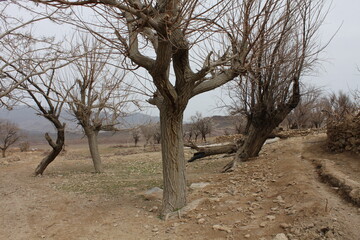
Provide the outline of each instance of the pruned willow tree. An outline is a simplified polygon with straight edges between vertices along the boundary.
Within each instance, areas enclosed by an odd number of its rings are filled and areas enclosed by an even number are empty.
[[[57,61],[47,63],[52,66],[52,70],[41,74],[27,78],[27,81],[22,82],[17,88],[13,97],[17,101],[26,105],[30,108],[34,109],[38,115],[44,118],[50,122],[56,131],[56,140],[54,140],[47,131],[44,136],[51,148],[51,151],[43,158],[34,171],[35,176],[43,174],[48,165],[54,161],[64,148],[65,140],[65,124],[60,116],[62,112],[66,97],[68,95],[61,90],[61,74],[58,74],[59,66],[63,66],[66,64]],[[27,73],[20,69],[18,72],[21,76],[27,76]],[[14,82],[18,82],[13,76],[9,76]],[[32,69],[37,69],[37,67],[33,67]]]
[[[126,114],[129,103],[137,104],[137,102],[130,99],[129,92],[129,85],[125,83],[125,76],[124,72],[116,67],[116,62],[112,49],[106,48],[101,42],[82,36],[80,40],[80,44],[75,51],[75,56],[82,56],[73,61],[72,65],[72,70],[67,80],[73,84],[68,85],[64,84],[63,90],[66,91],[64,95],[64,100],[67,104],[70,112],[75,118],[77,122],[81,127],[88,141],[89,150],[91,155],[96,174],[103,172],[103,168],[100,154],[98,146],[98,135],[100,131],[116,131],[122,117]]]
[[[232,0],[216,1],[181,0],[159,0],[155,1],[141,0],[127,0],[123,1],[113,0],[34,0],[37,2],[47,4],[57,8],[67,8],[76,16],[76,20],[70,22],[100,38],[125,55],[127,59],[128,68],[138,69],[146,72],[156,88],[149,102],[159,108],[160,116],[164,190],[162,211],[163,215],[186,206],[186,179],[182,129],[183,113],[190,99],[197,95],[214,89],[246,73],[254,58],[248,58],[254,47],[259,47],[258,41],[268,31],[273,32],[271,28],[263,27],[261,32],[257,30],[268,15],[276,16],[281,20],[278,9],[290,4],[294,9],[287,13],[291,14],[301,11],[303,1],[308,4],[311,0],[299,1]],[[76,12],[86,7],[92,12],[95,18],[85,19]],[[267,27],[272,22],[268,20]],[[271,24],[277,26],[275,22]]]
[[[324,1],[305,0],[301,1],[289,1],[276,0],[272,1],[253,1],[253,17],[260,18],[253,30],[254,35],[249,35],[248,44],[252,45],[249,55],[249,67],[247,73],[236,79],[231,87],[231,95],[234,101],[230,108],[231,112],[245,115],[247,122],[245,133],[246,137],[239,147],[234,160],[224,167],[224,172],[233,170],[237,162],[244,161],[258,155],[265,141],[271,133],[299,103],[301,98],[300,86],[302,77],[307,73],[312,70],[317,62],[319,53],[323,48],[318,41],[317,34],[326,14]],[[264,14],[257,13],[261,7],[265,8]]]

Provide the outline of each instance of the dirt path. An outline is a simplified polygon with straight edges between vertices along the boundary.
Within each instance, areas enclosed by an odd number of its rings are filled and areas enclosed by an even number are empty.
[[[97,194],[87,194],[63,191],[56,188],[65,181],[80,181],[75,174],[69,177],[49,175],[34,178],[31,174],[39,159],[30,155],[20,161],[0,166],[0,216],[0,239],[208,239],[244,239],[269,240],[274,238],[276,234],[284,233],[290,239],[334,239],[355,240],[360,236],[360,210],[340,197],[335,190],[320,181],[314,167],[307,158],[315,155],[307,147],[315,140],[309,137],[284,140],[265,146],[259,158],[241,165],[234,173],[220,174],[210,164],[222,165],[231,159],[206,159],[188,165],[189,183],[206,182],[208,186],[198,189],[189,189],[189,202],[200,199],[200,204],[192,211],[185,214],[179,213],[180,218],[171,219],[165,222],[157,218],[157,209],[160,205],[160,201],[145,201],[136,194],[132,196],[120,195],[111,198]],[[60,159],[54,166],[69,167],[74,163]],[[151,158],[152,154],[146,153],[146,158]],[[140,154],[134,158],[139,159]]]

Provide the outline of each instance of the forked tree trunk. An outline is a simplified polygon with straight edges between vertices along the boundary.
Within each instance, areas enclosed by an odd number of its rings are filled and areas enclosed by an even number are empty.
[[[5,158],[6,156],[6,149],[5,148],[1,149],[2,151],[2,157]]]
[[[186,205],[186,164],[183,147],[182,128],[183,113],[178,114],[174,114],[170,111],[160,110],[161,143],[162,148],[163,174],[163,183],[164,189],[163,194],[162,215],[165,216],[169,213],[182,208]]]
[[[91,129],[88,129],[84,131],[86,135],[87,136],[89,148],[93,163],[95,171],[95,173],[101,173],[103,170],[102,166],[101,159],[98,148],[98,139],[97,141],[98,132]]]
[[[53,143],[49,135],[47,134],[46,133],[45,137],[51,146],[52,147],[52,151],[41,161],[35,170],[35,176],[40,175],[42,175],[45,170],[49,164],[55,160],[55,159],[60,153],[63,149],[64,144],[65,140],[65,131],[64,126],[59,127],[61,128],[57,128],[57,138],[56,143]]]

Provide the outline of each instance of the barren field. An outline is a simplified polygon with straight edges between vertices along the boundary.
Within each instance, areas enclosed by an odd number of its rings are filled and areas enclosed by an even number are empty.
[[[160,153],[158,147],[149,147],[145,152],[143,147],[134,148],[111,145],[102,145],[100,149],[105,169],[104,174],[94,174],[90,157],[85,146],[80,145],[68,146],[66,153],[52,163],[42,177],[33,177],[33,171],[44,155],[42,151],[26,153],[12,153],[9,157],[0,160],[0,239],[91,239],[96,240],[105,239],[235,239],[275,240],[290,239],[324,239],[353,240],[360,239],[360,207],[346,199],[340,189],[320,180],[314,161],[318,159],[331,163],[335,170],[345,175],[347,180],[359,183],[360,161],[359,156],[346,154],[328,154],[323,147],[325,136],[321,134],[286,139],[264,146],[259,157],[248,162],[240,164],[237,170],[231,173],[221,174],[220,170],[232,158],[220,156],[201,159],[188,165],[188,198],[190,209],[181,210],[174,216],[165,221],[158,218],[161,199],[145,200],[142,193],[154,187],[162,187]],[[186,155],[189,159],[193,152],[186,149]]]

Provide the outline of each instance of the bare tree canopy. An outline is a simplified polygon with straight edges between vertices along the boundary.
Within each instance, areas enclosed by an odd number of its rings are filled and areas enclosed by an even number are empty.
[[[18,141],[20,137],[19,132],[19,128],[13,123],[6,121],[1,121],[0,124],[0,150],[2,150],[2,157],[6,157],[6,152],[9,147]]]
[[[212,123],[210,118],[204,118],[200,112],[198,112],[193,116],[191,117],[192,123],[191,130],[192,128],[195,136],[195,142],[197,139],[198,134],[200,134],[203,141],[206,142],[206,135],[207,135],[211,134],[212,130]]]
[[[32,32],[32,25],[45,20],[55,19],[54,15],[57,11],[56,9],[52,11],[45,11],[44,9],[37,11],[26,5],[22,2],[16,1],[2,1],[0,4],[0,46],[1,50],[0,63],[0,104],[11,108],[11,104],[8,104],[8,99],[11,99],[11,92],[29,78],[41,74],[43,74],[56,67],[47,63],[56,59],[62,59],[66,56],[58,49],[59,45],[55,42],[53,37],[38,36]],[[18,8],[18,11],[22,12],[26,15],[25,19],[19,16],[7,15],[8,8]]]
[[[320,9],[322,1],[310,0],[301,1],[279,0],[271,1],[251,0],[237,1],[227,0],[223,1],[171,0],[146,1],[134,0],[121,1],[113,0],[88,0],[84,1],[50,0],[33,0],[36,2],[71,11],[76,20],[68,20],[71,24],[91,33],[128,58],[122,64],[129,69],[142,69],[146,71],[155,89],[149,102],[157,106],[160,111],[161,135],[164,184],[164,192],[162,212],[163,215],[186,206],[186,179],[182,124],[184,111],[190,99],[199,94],[216,88],[248,72],[258,72],[256,62],[267,57],[266,65],[279,61],[277,57],[271,57],[271,52],[290,53],[290,45],[278,47],[276,42],[284,42],[278,39],[300,38],[303,27],[313,27],[313,21],[309,22],[309,18],[320,18],[316,11],[309,15],[309,9],[313,10]],[[296,64],[296,72],[285,68],[283,74],[288,75],[294,74],[293,83],[297,82],[299,77],[298,70],[303,68],[305,62]],[[95,17],[91,19],[82,17],[78,10],[87,7]],[[298,50],[297,57],[309,52]],[[313,35],[313,31],[303,34]],[[295,83],[293,91],[297,91]],[[266,55],[263,49],[268,49]],[[280,72],[274,71],[274,76]],[[304,26],[299,25],[303,20]],[[289,58],[285,62],[294,60]]]

